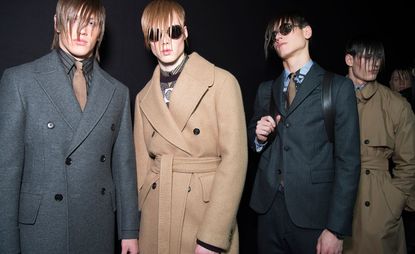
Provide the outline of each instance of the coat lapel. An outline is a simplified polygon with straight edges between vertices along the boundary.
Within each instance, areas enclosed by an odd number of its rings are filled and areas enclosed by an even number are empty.
[[[116,89],[114,84],[104,77],[102,73],[103,71],[99,66],[96,61],[94,64],[92,84],[88,96],[87,103],[78,126],[69,147],[68,155],[72,153],[86,138],[96,125],[103,115],[107,109],[111,101]]]
[[[196,53],[193,53],[190,57],[178,79],[171,97],[171,101],[169,107],[171,113],[180,131],[182,131],[197,106],[209,87],[213,85],[214,69],[214,65],[205,60]]]
[[[161,136],[180,149],[190,154],[190,151],[187,144],[184,139],[181,132],[177,126],[175,121],[172,116],[163,99],[160,86],[160,70],[158,66],[157,66],[149,83],[149,88],[148,92],[144,96],[140,104],[140,108],[147,119],[153,127]]]
[[[37,67],[37,73],[36,78],[40,87],[42,88],[47,95],[50,101],[71,129],[75,131],[82,116],[79,105],[75,96],[68,77],[63,68],[58,55],[57,55],[56,51],[53,51],[45,57],[41,59]]]
[[[301,86],[296,95],[291,105],[288,110],[287,115],[287,116],[291,114],[307,97],[315,88],[319,86],[322,80],[322,76],[324,72],[315,62],[309,71],[306,75],[303,82],[302,81]]]

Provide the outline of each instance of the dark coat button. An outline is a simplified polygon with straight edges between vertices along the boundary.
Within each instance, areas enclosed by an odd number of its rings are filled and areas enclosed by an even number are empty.
[[[63,200],[63,195],[61,194],[56,194],[54,198],[55,198],[55,200],[59,202]]]
[[[200,129],[196,128],[193,130],[194,135],[199,135],[200,133]]]
[[[105,195],[106,189],[104,188],[101,189],[101,194],[104,195]]]
[[[278,170],[278,174],[281,175],[282,172],[279,168]]]
[[[157,185],[157,183],[155,181],[152,185],[152,189],[156,189]]]
[[[65,164],[67,165],[71,165],[72,164],[72,160],[69,156],[67,159],[66,157]]]
[[[368,176],[370,174],[370,170],[366,170],[365,172]]]
[[[53,129],[55,126],[53,122],[48,122],[47,125],[48,130],[49,129]]]
[[[155,133],[155,131],[153,131],[151,137],[154,137]]]
[[[284,146],[283,150],[284,149],[286,151],[290,150],[289,149],[289,147],[288,146]]]
[[[364,139],[364,144],[369,144],[370,142],[367,138],[365,141]]]
[[[191,192],[191,187],[189,185],[188,190],[188,192]]]
[[[101,162],[105,162],[106,160],[106,156],[104,155],[102,155],[100,159]]]
[[[115,131],[115,124],[112,124],[111,126],[111,130],[114,131]]]
[[[370,202],[368,201],[366,201],[365,204],[366,207],[369,207],[370,206]]]

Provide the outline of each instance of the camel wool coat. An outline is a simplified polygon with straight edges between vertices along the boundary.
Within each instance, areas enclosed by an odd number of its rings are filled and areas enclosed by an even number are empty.
[[[352,239],[345,239],[344,253],[349,254],[383,253],[406,254],[404,229],[401,214],[405,207],[414,209],[408,201],[410,197],[414,197],[415,191],[415,118],[410,106],[404,97],[375,81],[369,83],[361,90],[356,92],[360,122],[361,152],[361,174],[353,221]],[[389,170],[388,159],[392,159],[396,166]]]
[[[238,235],[236,223],[236,216],[245,180],[247,164],[247,142],[245,117],[240,88],[236,79],[228,72],[215,66],[194,52],[189,57],[175,85],[168,108],[163,99],[160,86],[160,68],[157,66],[151,79],[136,97],[134,134],[137,163],[139,203],[142,212],[139,242],[141,254],[161,253],[178,254],[194,253],[197,239],[202,242],[222,249],[227,253],[238,253]]]

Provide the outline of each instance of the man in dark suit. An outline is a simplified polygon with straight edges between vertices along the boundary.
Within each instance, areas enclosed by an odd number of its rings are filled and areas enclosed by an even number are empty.
[[[30,63],[8,69],[4,72],[0,85],[0,190],[0,253],[77,253],[95,253],[114,254],[115,216],[123,253],[138,253],[138,214],[135,158],[132,135],[129,90],[99,67],[97,62],[99,45],[104,34],[105,11],[99,0],[58,0],[55,17],[55,35],[52,52]]]
[[[341,253],[344,236],[351,234],[352,216],[360,173],[359,128],[356,100],[352,83],[344,77],[334,75],[332,85],[334,120],[333,129],[334,139],[331,143],[325,128],[325,122],[322,104],[322,79],[326,71],[311,59],[309,53],[309,41],[312,35],[312,29],[303,16],[293,13],[288,13],[277,17],[269,23],[266,34],[265,51],[272,47],[283,61],[284,72],[275,80],[262,83],[258,89],[254,112],[248,128],[250,145],[255,151],[262,153],[260,160],[251,198],[250,205],[258,214],[258,239],[259,253]]]

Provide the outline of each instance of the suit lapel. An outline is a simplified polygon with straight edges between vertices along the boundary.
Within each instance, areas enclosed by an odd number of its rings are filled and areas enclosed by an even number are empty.
[[[113,84],[102,75],[103,70],[99,66],[96,61],[94,64],[92,84],[88,96],[87,103],[78,126],[69,147],[68,155],[72,153],[86,138],[96,125],[103,115],[107,109],[111,101],[113,96],[116,89],[114,84]]]
[[[182,131],[197,106],[209,87],[213,85],[214,69],[214,65],[208,62],[194,52],[190,57],[178,79],[171,97],[171,101],[169,107],[171,113],[180,131]]]
[[[44,90],[50,101],[52,103],[64,120],[72,130],[76,129],[82,116],[79,105],[77,101],[70,83],[70,81],[63,69],[56,51],[53,51],[38,63],[36,72],[37,72],[36,78],[40,87]]]
[[[140,107],[146,117],[153,127],[161,136],[180,149],[190,154],[190,151],[187,144],[184,139],[181,132],[177,126],[175,121],[172,116],[163,99],[160,86],[160,70],[157,65],[149,84],[149,89],[147,93],[143,98],[140,104]]]
[[[287,115],[287,116],[291,114],[307,97],[314,89],[320,85],[323,73],[324,73],[322,69],[315,62],[309,71],[306,75],[302,83],[300,88],[297,93],[291,105],[288,110]]]

